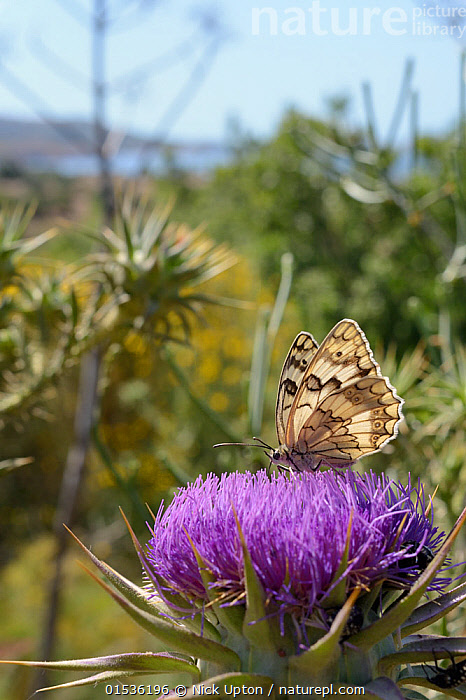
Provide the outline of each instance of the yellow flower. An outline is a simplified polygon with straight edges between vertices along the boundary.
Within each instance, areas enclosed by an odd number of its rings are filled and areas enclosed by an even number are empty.
[[[221,364],[217,355],[206,355],[202,361],[199,366],[199,375],[203,381],[208,382],[212,382],[216,380],[219,376],[221,368]]]
[[[215,411],[225,411],[228,407],[230,402],[228,397],[226,394],[219,392],[214,392],[209,399],[209,404],[211,408]]]
[[[243,371],[238,366],[230,365],[223,370],[222,379],[223,383],[229,386],[233,386],[238,384],[241,382],[243,375]]]

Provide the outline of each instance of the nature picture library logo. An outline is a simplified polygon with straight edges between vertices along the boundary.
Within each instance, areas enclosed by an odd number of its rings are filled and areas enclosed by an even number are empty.
[[[252,7],[251,24],[252,34],[258,36],[296,36],[303,35],[324,36],[328,35],[341,36],[369,36],[381,30],[387,34],[396,37],[405,35],[433,37],[450,37],[458,39],[466,38],[466,2],[453,4],[428,2],[414,4],[411,8],[396,6],[338,7],[324,6],[321,0],[312,0],[308,7],[291,6],[287,8],[278,9],[272,6]]]

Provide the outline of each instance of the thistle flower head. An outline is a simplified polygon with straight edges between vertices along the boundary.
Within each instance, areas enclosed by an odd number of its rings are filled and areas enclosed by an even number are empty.
[[[241,603],[245,596],[244,560],[240,532],[265,595],[267,613],[282,618],[289,612],[301,626],[319,609],[330,607],[332,591],[343,582],[345,591],[344,601],[355,587],[367,592],[383,581],[400,588],[408,588],[423,568],[415,555],[424,547],[435,553],[444,537],[425,514],[425,501],[422,486],[402,485],[370,473],[363,475],[348,470],[342,474],[331,471],[295,475],[281,474],[269,476],[263,471],[256,473],[233,473],[220,477],[210,474],[179,490],[168,508],[161,507],[156,517],[147,551],[147,562],[152,574],[162,580],[164,590],[183,594],[194,603],[208,600],[214,591],[228,605]],[[195,553],[199,556],[210,575],[210,591],[206,590]],[[440,590],[451,580],[437,576],[429,588]]]

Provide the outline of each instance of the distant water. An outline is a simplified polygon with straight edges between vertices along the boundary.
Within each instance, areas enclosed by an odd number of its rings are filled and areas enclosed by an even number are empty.
[[[112,171],[118,175],[127,176],[137,176],[143,171],[148,171],[159,175],[170,169],[176,168],[190,172],[201,173],[207,172],[216,166],[226,164],[231,158],[229,149],[222,145],[210,145],[203,147],[180,147],[173,151],[169,160],[166,154],[160,151],[146,152],[142,157],[140,149],[131,149],[121,150],[111,161]],[[25,162],[27,168],[33,170],[57,172],[62,175],[72,177],[95,175],[98,171],[97,158],[91,154],[78,154],[74,155],[55,156],[33,155],[28,156]]]
[[[225,165],[232,161],[232,151],[227,146],[219,144],[177,146],[172,148],[168,158],[167,152],[161,149],[148,150],[141,156],[141,148],[123,149],[110,161],[112,172],[123,177],[136,177],[143,172],[150,172],[158,176],[177,169],[190,173],[204,174],[218,166]],[[38,154],[29,154],[20,160],[31,171],[54,172],[70,177],[91,176],[98,173],[97,158],[92,154],[70,154],[54,156]],[[403,178],[409,175],[414,167],[421,170],[429,167],[429,163],[420,157],[415,165],[413,162],[411,149],[400,149],[392,166],[392,174],[397,178]],[[343,174],[351,172],[351,163],[346,159],[337,158],[335,164]]]

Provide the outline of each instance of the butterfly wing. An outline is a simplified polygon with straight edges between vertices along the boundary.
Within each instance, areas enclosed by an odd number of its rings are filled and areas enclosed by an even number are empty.
[[[279,383],[276,406],[276,426],[279,445],[284,444],[288,417],[294,400],[306,371],[319,346],[311,334],[304,332],[300,332],[293,342],[286,358],[283,366]]]
[[[288,415],[285,437],[285,443],[288,448],[304,452],[316,452],[324,433],[334,439],[342,437],[342,446],[351,444],[356,452],[360,451],[359,443],[366,445],[367,440],[353,438],[349,430],[342,430],[340,413],[335,413],[336,423],[332,423],[333,409],[336,405],[333,398],[331,405],[323,402],[333,394],[347,402],[347,410],[354,409],[354,405],[344,392],[353,384],[366,378],[379,379],[383,382],[362,384],[363,390],[356,392],[358,396],[357,402],[369,402],[366,410],[375,410],[381,406],[374,406],[374,399],[368,387],[373,385],[378,387],[377,395],[384,386],[385,401],[394,404],[393,410],[396,414],[393,421],[386,419],[386,431],[394,430],[377,448],[372,445],[371,452],[377,449],[395,434],[394,429],[401,418],[401,401],[387,379],[381,376],[379,365],[375,361],[367,339],[356,322],[345,318],[332,329],[314,355],[305,373]],[[343,417],[345,421],[354,414],[350,410],[350,415]],[[313,431],[318,433],[315,437],[310,438]],[[372,430],[366,426],[367,433]]]
[[[358,378],[379,374],[378,366],[375,362],[366,337],[356,322],[349,319],[343,319],[331,330],[315,353],[305,372],[289,412],[286,428],[285,444],[290,447],[296,444],[300,430],[312,413],[326,396]]]
[[[398,433],[398,425],[402,418],[401,407],[404,401],[399,398],[387,379],[381,376],[367,376],[348,384],[345,388],[327,396],[309,416],[300,429],[295,447],[299,453],[310,453],[316,458],[320,458],[330,465],[337,466],[352,462],[367,454],[377,451]]]

